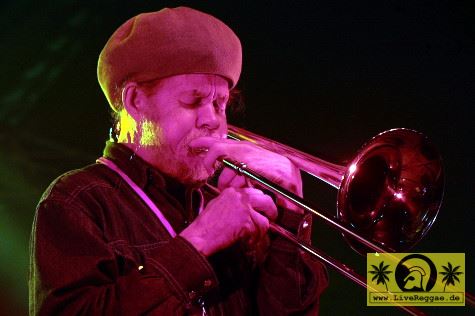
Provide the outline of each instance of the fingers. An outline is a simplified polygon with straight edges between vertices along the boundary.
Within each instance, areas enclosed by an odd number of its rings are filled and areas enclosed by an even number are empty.
[[[225,157],[230,157],[235,161],[246,163],[249,168],[290,191],[302,197],[302,181],[299,169],[286,157],[259,147],[249,142],[224,139],[219,139],[212,137],[198,137],[189,143],[190,147],[195,148],[206,148],[207,151],[203,158],[203,162],[207,169],[212,172],[214,167],[215,161]],[[243,187],[243,180],[238,178],[234,179],[231,173],[227,172],[222,178],[218,187],[222,189],[228,184],[237,187]]]
[[[247,186],[247,181],[245,177],[238,174],[233,170],[228,168],[224,168],[219,177],[218,182],[218,187],[220,190],[224,190],[226,188],[230,187],[239,188],[243,188]]]
[[[239,189],[232,187],[225,189],[214,199],[209,202],[206,207],[198,216],[180,235],[186,239],[206,256],[210,255],[233,244],[237,240],[247,240],[252,243],[256,242],[265,236],[269,228],[269,220],[274,220],[277,216],[277,208],[271,198],[258,189],[252,188],[243,188]]]
[[[265,194],[260,190],[255,188],[249,187],[238,189],[232,187],[226,189],[222,191],[220,195],[220,199],[224,199],[230,201],[237,197],[239,200],[235,200],[233,210],[242,209],[247,209],[250,211],[259,213],[263,215],[270,220],[273,221],[276,219],[278,214],[277,207],[273,200],[270,196]],[[238,207],[238,204],[242,205],[244,207]]]
[[[255,240],[259,240],[265,236],[269,228],[269,219],[261,214],[255,211],[251,211],[250,216],[255,228],[254,235],[258,235],[256,236],[259,238],[251,237],[250,242],[253,243],[257,241]]]
[[[260,213],[273,222],[277,217],[278,213],[277,208],[273,200],[270,196],[265,194],[260,190],[253,188],[246,188],[242,189],[245,193],[244,198],[246,198],[246,201],[251,207],[254,211]]]
[[[215,161],[225,157],[230,157],[237,158],[241,156],[245,153],[247,154],[251,151],[253,147],[249,147],[249,143],[245,141],[238,141],[227,139],[220,139],[213,137],[202,136],[204,137],[199,137],[191,141],[188,145],[193,149],[206,148],[207,152],[203,160],[205,167],[211,171],[214,167]]]
[[[203,162],[208,171],[210,171],[214,168],[215,161],[222,157],[226,156],[226,152],[225,148],[222,144],[229,141],[224,139],[218,139],[213,137],[209,137],[203,136],[205,137],[199,137],[193,140],[188,144],[191,149],[195,149],[206,148],[207,152],[204,158],[203,157]]]

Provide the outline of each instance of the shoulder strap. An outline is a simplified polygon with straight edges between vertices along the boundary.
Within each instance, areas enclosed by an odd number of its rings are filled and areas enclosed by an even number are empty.
[[[97,163],[100,163],[108,167],[119,175],[137,194],[148,206],[154,213],[171,236],[172,237],[176,237],[176,232],[168,221],[162,213],[158,208],[142,189],[135,183],[131,180],[129,176],[124,172],[112,161],[104,157],[101,157],[96,160]]]

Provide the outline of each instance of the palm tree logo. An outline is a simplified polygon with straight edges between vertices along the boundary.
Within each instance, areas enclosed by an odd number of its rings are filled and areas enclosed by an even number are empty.
[[[388,292],[387,282],[389,281],[388,274],[392,273],[392,271],[387,270],[389,267],[389,265],[384,265],[384,261],[381,261],[378,267],[374,265],[371,265],[373,269],[373,270],[367,272],[374,274],[374,275],[371,281],[375,281],[376,280],[377,285],[381,283],[386,286],[386,292]]]
[[[464,273],[459,271],[460,266],[455,266],[454,268],[450,262],[448,262],[448,266],[442,266],[442,268],[446,271],[440,272],[438,272],[444,276],[442,280],[445,283],[444,288],[444,293],[447,285],[451,285],[455,286],[455,281],[460,282],[458,275],[460,275]]]

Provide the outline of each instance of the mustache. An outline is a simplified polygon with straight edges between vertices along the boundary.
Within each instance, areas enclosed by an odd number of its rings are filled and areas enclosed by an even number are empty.
[[[189,154],[193,154],[194,155],[207,152],[208,148],[203,147],[197,148],[190,148],[189,143],[193,140],[202,137],[210,137],[218,139],[224,139],[228,136],[225,134],[220,134],[215,132],[203,131],[205,132],[200,132],[194,133],[189,135],[183,139],[182,144],[188,151]]]
[[[193,140],[202,137],[208,137],[220,139],[224,139],[228,136],[225,134],[221,134],[214,132],[197,132],[199,133],[194,133],[186,136],[183,141],[183,143],[187,144]]]

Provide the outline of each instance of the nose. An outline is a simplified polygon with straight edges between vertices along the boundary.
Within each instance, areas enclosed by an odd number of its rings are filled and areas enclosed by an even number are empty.
[[[220,125],[220,119],[219,114],[214,106],[213,101],[211,101],[204,104],[203,104],[198,108],[198,112],[197,117],[196,124],[198,128],[206,128],[210,130],[212,130],[217,129]]]

